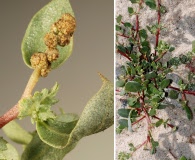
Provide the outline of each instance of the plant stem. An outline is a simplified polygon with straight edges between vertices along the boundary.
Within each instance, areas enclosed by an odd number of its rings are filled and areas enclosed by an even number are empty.
[[[183,89],[183,93],[193,95],[195,96],[195,92],[194,91],[184,90]],[[180,89],[172,86],[169,86],[169,88],[179,91],[182,91]]]
[[[126,58],[130,61],[131,61],[130,57],[125,53],[118,50],[117,53],[118,53]]]
[[[155,48],[159,47],[158,46],[159,41],[160,29],[159,25],[160,23],[161,15],[160,10],[161,0],[157,0],[157,4],[158,12],[157,10],[158,18],[158,22],[157,20],[158,26],[158,28],[156,33],[156,37]],[[156,48],[155,51],[154,55],[156,56],[157,50],[156,52]]]
[[[174,128],[175,126],[171,124],[167,123],[166,123],[170,128]],[[152,117],[157,119],[160,120],[160,118],[156,116],[152,116]]]
[[[28,82],[24,91],[20,100],[19,101],[24,98],[26,98],[30,96],[31,96],[31,94],[35,86],[39,79],[40,75],[40,69],[38,68],[34,70]],[[0,118],[0,128],[1,128],[8,123],[13,120],[16,119],[19,113],[19,103],[18,103],[15,105],[8,111],[2,116]]]
[[[136,124],[145,118],[147,116],[143,116],[143,117],[136,121],[131,124],[134,125]]]

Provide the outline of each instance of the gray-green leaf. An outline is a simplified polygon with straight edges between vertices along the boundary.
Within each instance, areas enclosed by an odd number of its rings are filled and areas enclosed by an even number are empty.
[[[142,89],[142,85],[139,83],[135,81],[131,81],[127,82],[125,86],[125,90],[131,92],[138,92]]]

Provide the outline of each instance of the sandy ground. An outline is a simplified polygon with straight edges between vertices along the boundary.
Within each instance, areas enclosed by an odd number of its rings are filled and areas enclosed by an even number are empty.
[[[157,112],[160,118],[166,119],[170,118],[171,119],[170,123],[175,125],[179,127],[178,131],[172,132],[170,128],[164,129],[164,127],[162,126],[153,130],[153,138],[159,142],[159,146],[156,154],[152,155],[147,151],[142,148],[136,151],[132,159],[135,160],[176,160],[183,155],[192,160],[195,160],[195,117],[193,121],[188,121],[184,112],[180,107],[169,107],[162,111]],[[161,38],[167,41],[171,44],[177,49],[171,54],[176,55],[183,54],[191,50],[191,43],[195,38],[195,0],[176,0],[172,1],[168,0],[162,0],[163,5],[167,7],[168,11],[162,18],[163,25],[165,23],[166,31],[162,31]],[[143,121],[133,128],[135,132],[132,133],[125,130],[120,134],[116,136],[116,160],[117,160],[118,153],[122,151],[129,152],[129,148],[128,144],[132,143],[136,145],[141,144],[146,138],[147,131],[147,126],[145,121]],[[123,15],[122,21],[131,21],[128,15],[127,6],[133,6],[129,0],[116,0],[116,16],[120,14]],[[156,21],[156,13],[146,8],[142,12],[140,21],[142,26],[145,26],[149,23]],[[120,70],[117,69],[125,62],[125,59],[118,55],[116,57],[116,74],[120,74]],[[183,67],[177,69],[176,73],[186,79],[187,69]],[[188,96],[192,110],[194,110],[195,102],[195,97],[191,96]],[[116,95],[116,110],[122,107],[119,101],[120,96]],[[124,38],[119,38],[120,42],[126,43]],[[169,54],[164,57],[165,60],[172,56]],[[153,37],[151,37],[151,41],[154,42]],[[117,114],[116,116],[117,120],[119,118]]]

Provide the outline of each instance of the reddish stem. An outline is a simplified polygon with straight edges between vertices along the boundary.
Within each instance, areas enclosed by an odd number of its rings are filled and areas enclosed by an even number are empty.
[[[0,128],[1,128],[8,123],[13,120],[16,119],[19,113],[18,106],[18,104],[17,104],[13,107],[2,116],[0,118]]]
[[[157,0],[157,4],[158,12],[157,11],[158,17],[158,22],[157,22],[159,26],[161,18],[160,8],[161,4],[161,0]],[[158,27],[156,34],[156,38],[155,47],[156,48],[158,47],[159,39],[160,32],[160,28]],[[155,57],[157,52],[155,48],[155,51],[154,56],[155,54]]]
[[[129,60],[130,61],[131,61],[130,57],[125,53],[118,50],[117,53],[121,54],[123,56]]]
[[[195,92],[194,91],[184,90],[183,89],[183,93],[193,95],[195,96]],[[180,89],[172,86],[169,86],[169,88],[179,91],[182,91]]]
[[[169,127],[174,128],[175,126],[171,124],[167,123],[167,124]],[[152,116],[152,117],[157,119],[160,120],[160,118],[156,116]]]
[[[134,125],[136,124],[145,118],[147,116],[143,116],[143,117],[136,121],[131,124]]]
[[[131,38],[130,37],[123,34],[118,34],[116,35],[120,36],[127,38]]]

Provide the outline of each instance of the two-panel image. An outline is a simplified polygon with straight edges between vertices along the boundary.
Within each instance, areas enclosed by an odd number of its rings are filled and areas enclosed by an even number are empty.
[[[0,18],[1,22],[0,31],[1,50],[0,67],[1,76],[0,81],[0,160],[195,160],[195,78],[195,0],[135,0],[79,1],[67,0],[15,1],[7,0],[0,3]]]

